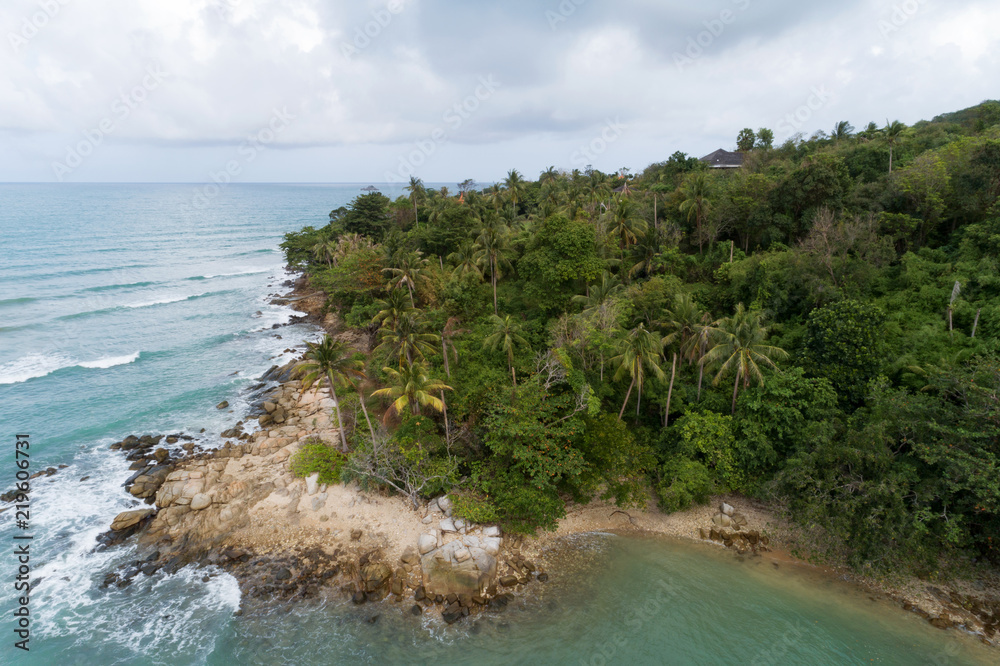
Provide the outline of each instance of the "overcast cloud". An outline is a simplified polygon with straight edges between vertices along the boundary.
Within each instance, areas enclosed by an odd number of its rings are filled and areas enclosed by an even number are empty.
[[[845,0],[839,3],[766,0],[653,1],[568,0],[499,2],[417,0],[6,0],[0,9],[0,181],[203,181],[235,164],[234,181],[380,182],[414,173],[432,183],[471,178],[488,184],[514,167],[533,178],[546,167],[638,170],[679,150],[698,156],[720,147],[733,148],[740,128],[772,127],[780,142],[797,130],[809,135],[844,118],[857,126],[899,118],[908,124],[1000,96],[1000,2],[975,0]]]

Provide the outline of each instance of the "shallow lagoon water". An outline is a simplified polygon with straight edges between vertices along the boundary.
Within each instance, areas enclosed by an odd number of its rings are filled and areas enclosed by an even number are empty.
[[[0,185],[0,399],[3,442],[15,432],[32,433],[32,470],[67,464],[55,477],[38,480],[32,501],[34,625],[29,655],[2,648],[0,663],[75,664],[579,663],[776,664],[799,663],[996,664],[998,655],[959,633],[934,630],[916,616],[806,568],[773,565],[762,558],[744,560],[706,544],[596,534],[569,539],[553,558],[548,584],[535,584],[505,611],[446,628],[434,611],[414,619],[407,604],[385,603],[358,608],[339,599],[236,617],[240,597],[234,578],[218,572],[188,569],[175,576],[141,577],[126,590],[98,588],[105,572],[133,558],[130,548],[93,553],[94,540],[117,513],[136,505],[121,487],[129,465],[106,446],[130,433],[191,432],[213,446],[219,432],[241,416],[244,392],[267,367],[291,357],[284,351],[316,333],[307,326],[271,327],[288,321],[292,311],[266,302],[287,277],[277,247],[285,231],[326,224],[326,213],[361,193],[359,186],[232,185],[202,209],[192,206],[194,187],[185,185]],[[0,514],[0,540],[8,544],[14,528],[11,512]],[[0,469],[0,486],[11,485],[13,470]],[[221,399],[230,401],[232,412],[213,408]]]

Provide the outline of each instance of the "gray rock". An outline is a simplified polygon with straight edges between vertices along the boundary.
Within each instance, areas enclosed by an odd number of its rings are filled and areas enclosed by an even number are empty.
[[[225,409],[229,407],[229,405],[228,401],[221,401],[216,407],[221,410],[221,409]]]
[[[308,475],[305,479],[306,485],[306,493],[311,496],[316,494],[318,491],[318,482],[319,472]]]
[[[487,526],[482,529],[483,536],[487,537],[499,537],[501,533],[499,526]]]
[[[483,592],[496,583],[496,558],[480,548],[467,548],[459,541],[453,541],[437,549],[425,553],[420,560],[424,587],[429,596],[438,595],[447,596],[452,594],[456,595],[481,596]]]
[[[422,534],[418,540],[418,550],[421,555],[423,555],[435,549],[437,545],[437,540],[435,535],[429,534]]]
[[[499,554],[501,546],[501,537],[484,537],[483,542],[483,549],[491,555],[495,556]]]
[[[720,511],[724,514],[731,517],[735,513],[735,509],[730,505],[724,502],[720,505]]]
[[[446,516],[450,517],[451,515],[453,506],[451,501],[446,495],[438,498],[437,503],[441,510]]]
[[[458,529],[453,521],[449,518],[445,518],[444,520],[440,521],[440,528],[442,532],[451,533],[457,532]]]

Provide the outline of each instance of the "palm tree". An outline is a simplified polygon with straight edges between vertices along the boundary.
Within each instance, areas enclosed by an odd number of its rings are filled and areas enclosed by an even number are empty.
[[[402,367],[397,370],[389,367],[383,368],[391,386],[374,391],[371,397],[387,397],[393,401],[383,420],[387,421],[390,414],[395,412],[398,416],[408,405],[413,415],[419,415],[421,407],[428,407],[439,412],[445,409],[444,401],[432,393],[453,389],[441,381],[428,376],[426,368],[420,363],[416,363],[411,366]]]
[[[338,251],[338,242],[329,238],[325,238],[311,246],[311,252],[314,259],[326,262],[329,268],[333,266],[337,257]]]
[[[733,316],[721,320],[716,331],[718,342],[705,356],[705,361],[711,363],[720,363],[721,367],[713,381],[713,385],[717,385],[725,375],[731,373],[735,374],[732,404],[733,415],[741,382],[746,389],[752,377],[763,387],[764,381],[761,365],[777,370],[776,360],[788,359],[789,354],[780,348],[763,344],[768,334],[768,328],[762,324],[763,314],[758,311],[749,311],[740,302]]]
[[[417,359],[422,359],[426,356],[435,354],[437,350],[438,336],[433,333],[425,332],[424,323],[418,312],[412,311],[399,317],[393,328],[383,327],[380,332],[383,341],[376,349],[387,349],[398,358],[398,363],[400,367],[413,365]]]
[[[699,254],[702,253],[703,238],[701,228],[704,221],[711,207],[709,199],[711,187],[711,183],[706,171],[698,171],[691,174],[685,181],[680,190],[684,199],[680,205],[680,212],[686,213],[689,221],[694,218],[699,247]]]
[[[635,215],[632,200],[624,198],[617,203],[612,212],[612,223],[611,234],[618,239],[623,258],[625,249],[629,246],[636,243],[644,234],[646,229],[646,222]]]
[[[511,266],[506,257],[506,253],[509,247],[509,228],[501,222],[498,223],[484,225],[476,240],[476,245],[479,256],[478,263],[488,268],[490,272],[493,295],[495,316],[498,314],[497,295],[497,285],[500,274],[500,265]]]
[[[558,180],[559,174],[557,170],[554,166],[549,166],[548,168],[541,172],[539,179],[540,184],[554,183]]]
[[[603,271],[601,277],[601,281],[593,285],[589,285],[587,295],[578,295],[573,297],[572,301],[583,305],[585,315],[594,312],[612,296],[622,290],[623,286],[618,278],[614,276],[607,271]]]
[[[855,128],[851,125],[849,121],[843,120],[837,122],[831,134],[831,138],[838,142],[843,139],[849,138],[852,134]]]
[[[428,264],[428,260],[422,257],[422,251],[399,253],[393,256],[391,260],[394,265],[381,270],[390,274],[389,288],[397,288],[405,285],[408,290],[412,307],[415,307],[413,292],[418,282],[424,282],[428,279],[423,270]]]
[[[620,353],[610,361],[618,366],[614,380],[619,381],[628,374],[631,380],[617,420],[621,421],[633,388],[638,387],[638,396],[636,412],[638,416],[641,400],[641,396],[647,369],[661,380],[666,376],[660,365],[661,353],[663,345],[662,339],[656,333],[647,330],[641,322],[638,327],[627,333],[620,343]]]
[[[296,366],[296,374],[302,375],[303,387],[307,389],[315,382],[324,378],[328,381],[335,406],[343,452],[348,450],[340,409],[339,400],[336,393],[336,385],[341,382],[349,381],[351,377],[364,378],[364,362],[352,359],[346,345],[326,335],[319,344],[308,343],[308,350],[305,355],[304,361]]]
[[[444,368],[448,379],[451,378],[449,359],[449,349],[450,347],[456,361],[458,360],[458,351],[453,341],[454,337],[462,333],[467,332],[463,329],[458,329],[457,326],[461,321],[456,317],[450,317],[447,321],[440,335],[443,357]]]
[[[410,198],[413,204],[414,214],[414,225],[416,226],[419,220],[418,215],[418,207],[417,209],[418,200],[423,199],[426,195],[426,189],[422,180],[411,175],[408,186],[404,188],[406,191],[410,192]]]
[[[482,272],[476,261],[476,250],[474,244],[469,240],[446,258],[450,261],[455,263],[455,272],[459,275],[464,275],[470,273],[477,275],[482,279]]]
[[[389,292],[385,299],[375,301],[375,305],[379,307],[379,311],[373,318],[372,323],[391,330],[395,330],[400,320],[406,316],[416,312],[411,304],[407,302],[407,296],[400,290],[394,290]]]
[[[504,201],[504,191],[498,183],[495,183],[487,189],[485,197],[487,202],[493,206],[496,211],[498,211]]]
[[[516,211],[518,204],[523,201],[526,187],[526,182],[520,173],[515,169],[511,169],[508,173],[504,181],[508,201],[511,203]]]
[[[489,320],[492,326],[492,333],[484,341],[484,347],[489,347],[495,351],[498,347],[506,353],[514,386],[516,386],[516,373],[513,365],[514,351],[515,347],[527,346],[528,342],[520,333],[520,326],[517,321],[512,319],[510,315],[506,315],[502,318],[497,315],[492,315]]]
[[[890,158],[889,163],[889,172],[892,173],[894,148],[898,143],[907,128],[904,124],[897,120],[890,122],[887,119],[887,123],[883,131],[883,135],[886,142],[889,147]]]

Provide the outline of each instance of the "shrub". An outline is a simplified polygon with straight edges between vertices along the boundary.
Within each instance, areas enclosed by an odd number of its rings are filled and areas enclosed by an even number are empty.
[[[701,463],[687,458],[677,457],[664,464],[661,470],[661,479],[655,488],[661,509],[670,512],[685,510],[694,504],[706,504],[712,491],[712,482],[708,469]]]
[[[339,483],[341,479],[341,471],[346,461],[346,456],[337,449],[318,439],[310,439],[301,446],[299,451],[294,454],[290,462],[290,470],[294,476],[303,478],[315,473],[319,473],[319,483],[328,485]]]

